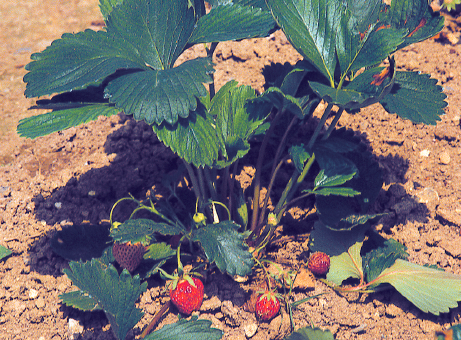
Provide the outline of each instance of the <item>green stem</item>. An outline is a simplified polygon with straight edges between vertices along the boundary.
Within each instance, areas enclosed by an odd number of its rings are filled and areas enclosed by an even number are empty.
[[[312,149],[313,146],[320,132],[325,124],[326,121],[330,113],[333,106],[334,105],[330,103],[325,110],[320,121],[315,130],[307,146],[308,150]]]
[[[198,179],[200,190],[202,194],[202,198],[204,202],[208,199],[208,197],[205,186],[205,182],[204,178],[203,169],[199,168],[197,168]]]
[[[280,219],[286,209],[287,205],[286,202],[289,202],[309,171],[312,165],[315,160],[315,154],[313,154],[308,161],[304,167],[302,172],[297,178],[295,184],[294,181],[297,175],[296,169],[283,193],[274,211],[277,216],[277,220],[280,221]]]
[[[183,160],[184,163],[187,171],[191,180],[193,189],[197,199],[202,199],[202,195],[200,191],[200,186],[194,171],[191,165],[185,161]]]
[[[322,140],[327,140],[334,129],[341,116],[344,111],[344,109],[345,108],[341,107],[340,108],[336,114],[332,122],[328,128],[326,132],[322,137]]]
[[[263,223],[265,216],[265,214],[270,196],[270,193],[272,189],[277,174],[279,170],[288,157],[289,156],[287,156],[282,159],[272,171],[272,174],[265,199],[263,205],[258,223],[261,224]]]
[[[212,199],[216,201],[217,199],[217,193],[215,185],[215,181],[212,177],[210,173],[210,169],[208,168],[204,168],[204,172],[207,185],[208,185],[208,189],[210,193]]]
[[[209,49],[207,48],[206,50],[207,54],[207,58],[208,57],[212,58],[215,51],[217,47],[218,43],[219,42],[213,42],[210,47]],[[212,81],[209,85],[210,101],[215,95],[215,88],[214,75],[212,74],[211,73]]]
[[[253,203],[252,210],[251,231],[255,231],[258,224],[258,220],[259,204],[261,179],[262,165],[264,159],[265,151],[271,135],[276,127],[278,121],[282,115],[283,110],[281,111],[279,110],[272,121],[270,127],[265,135],[259,151],[259,153],[256,165],[256,170],[254,182],[255,183],[254,188]]]

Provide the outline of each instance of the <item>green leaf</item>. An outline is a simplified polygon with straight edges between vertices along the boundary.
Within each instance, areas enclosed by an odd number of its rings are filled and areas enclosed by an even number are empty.
[[[163,243],[154,243],[149,246],[147,251],[144,255],[144,259],[149,259],[158,261],[159,260],[165,259],[173,256],[176,255],[176,250],[173,250],[170,245],[162,242]]]
[[[211,61],[207,58],[190,61],[173,68],[174,63],[187,46],[196,22],[204,9],[203,1],[199,1],[193,6],[182,0],[165,1],[161,0],[126,0],[113,8],[113,1],[107,6],[108,10],[112,9],[106,20],[106,30],[97,32],[89,30],[75,34],[66,34],[41,53],[32,55],[33,61],[25,67],[29,71],[23,79],[27,84],[25,94],[28,98],[77,90],[106,80],[105,93],[108,99],[127,114],[134,115],[136,119],[143,119],[150,124],[155,123],[159,124],[165,120],[173,125],[179,117],[187,117],[190,110],[196,110],[196,96],[204,96],[207,92],[202,83],[211,81],[209,74],[212,70]]]
[[[181,226],[164,223],[159,223],[149,219],[129,219],[117,227],[112,229],[110,235],[115,241],[123,243],[129,242],[134,243],[140,242],[145,245],[148,245],[150,240],[155,240],[154,232],[163,235],[177,235],[182,234],[186,231]]]
[[[265,116],[260,117],[248,109],[247,101],[253,99],[256,95],[254,89],[249,86],[237,86],[237,81],[228,81],[218,92],[211,101],[208,112],[214,119],[213,125],[216,127],[216,132],[223,145],[222,152],[225,159],[217,161],[216,165],[221,168],[230,165],[236,160],[247,154],[250,148],[249,139],[264,122]],[[267,114],[270,113],[268,109]]]
[[[332,86],[334,83],[334,75],[336,63],[335,43],[336,27],[341,18],[340,2],[336,1],[320,0],[267,0],[267,3],[275,19],[295,49],[305,58],[312,62],[328,81]]]
[[[198,106],[197,111],[191,112],[188,118],[179,119],[175,125],[163,124],[159,126],[153,124],[153,130],[161,141],[180,157],[187,162],[195,165],[196,167],[211,166],[217,161],[222,144],[216,133],[214,125],[214,120],[206,116],[205,109],[202,104]]]
[[[147,282],[140,284],[139,276],[132,277],[125,268],[120,275],[112,265],[107,266],[95,259],[88,262],[69,262],[70,269],[63,270],[72,282],[95,301],[105,313],[110,322],[113,331],[118,339],[125,339],[127,332],[136,325],[143,315],[142,311],[135,307],[135,303],[141,294],[147,290]]]
[[[424,312],[428,312],[436,315],[449,312],[449,308],[455,308],[461,299],[461,276],[439,270],[426,267],[411,263],[397,258],[395,262],[391,267],[384,270],[373,282],[375,284],[387,283],[392,285],[400,293],[417,307]]]
[[[155,331],[146,336],[144,340],[175,340],[179,339],[184,340],[195,340],[199,339],[208,340],[218,340],[222,338],[223,332],[220,330],[215,328],[211,328],[211,321],[207,320],[197,320],[197,317],[192,317],[192,320],[181,319],[176,323],[163,326],[160,330]]]
[[[285,110],[290,112],[296,115],[301,118],[304,116],[303,110],[301,105],[298,99],[290,95],[283,93],[282,90],[276,87],[270,87],[263,93],[257,98],[253,100],[253,103],[269,103],[274,106],[279,110]]]
[[[140,55],[135,51],[133,46],[105,31],[96,32],[91,30],[87,30],[76,34],[64,34],[61,38],[55,41],[41,53],[35,53],[31,55],[32,62],[25,67],[29,72],[24,76],[24,80],[27,84],[25,92],[25,97],[36,97],[75,90],[96,84],[120,69],[148,69]]]
[[[389,94],[380,101],[385,110],[390,113],[396,113],[399,117],[410,120],[415,123],[422,123],[430,125],[435,125],[437,121],[441,120],[440,116],[444,114],[443,108],[447,106],[446,97],[441,86],[437,85],[437,80],[429,77],[430,75],[414,72],[396,71],[395,78],[395,84]]]
[[[189,40],[189,44],[207,43],[258,37],[264,37],[268,35],[271,30],[275,28],[275,23],[270,13],[259,8],[230,3],[212,8],[208,14],[204,16],[197,22],[197,26]]]
[[[140,72],[133,72],[116,78],[109,82],[105,90],[110,102],[113,103],[127,115],[133,115],[136,120],[143,120],[150,124],[160,124],[164,121],[174,125],[180,117],[188,117],[190,111],[197,110],[197,97],[205,96],[207,92],[202,83],[210,83],[212,79],[209,75],[213,70],[210,58],[197,58],[183,63],[177,67],[160,70],[151,69]]]
[[[326,330],[322,330],[318,328],[305,327],[300,329],[299,329],[291,334],[284,339],[287,340],[335,340],[334,336],[330,331]]]
[[[414,43],[425,40],[439,33],[444,28],[444,19],[439,12],[434,13],[426,0],[406,0],[404,1],[393,1],[390,6],[386,6],[386,10],[382,12],[381,21],[383,25],[390,25],[391,27],[407,29],[406,30],[405,38],[403,43],[399,45],[399,49]]]
[[[405,251],[407,247],[392,239],[387,240],[383,238],[375,233],[372,234],[367,242],[378,243],[380,246],[370,250],[364,254],[363,259],[365,276],[367,281],[370,282],[376,279],[380,275],[382,271],[394,264],[396,259],[405,259],[410,255]]]
[[[338,186],[343,184],[348,181],[354,177],[356,173],[355,172],[350,174],[338,174],[331,176],[327,176],[324,169],[321,169],[319,173],[316,177],[314,181],[314,186],[315,188],[324,187],[329,187]]]
[[[319,251],[327,254],[330,256],[338,256],[348,251],[348,249],[358,242],[363,242],[366,233],[370,227],[370,224],[360,224],[349,230],[334,230],[329,228],[319,221],[316,221],[309,237],[309,250],[313,252]]]
[[[120,110],[110,104],[81,104],[79,107],[55,110],[51,112],[21,119],[18,124],[17,131],[20,136],[32,139],[50,134],[54,132],[65,130],[71,127],[77,126],[97,119],[101,116],[109,117],[120,113]],[[45,107],[37,107],[41,109]]]
[[[226,272],[231,276],[235,275],[244,276],[250,274],[254,264],[251,252],[249,252],[243,236],[236,231],[240,227],[231,221],[224,221],[217,224],[210,224],[197,230],[193,234],[192,241],[199,241],[207,257],[210,262],[215,262],[217,266],[221,271]]]
[[[437,340],[461,340],[461,324],[458,324],[451,327],[447,330],[436,331]]]
[[[101,310],[102,308],[98,305],[97,301],[86,293],[80,290],[76,291],[60,294],[59,297],[64,304],[71,307],[84,311],[88,311]]]
[[[327,196],[334,195],[338,196],[351,197],[359,195],[361,193],[350,188],[344,187],[328,187],[326,188],[322,188],[314,191],[314,190],[307,189],[309,190],[303,190],[303,192],[305,192],[313,194],[319,196]]]
[[[351,111],[366,107],[378,102],[388,94],[392,89],[394,85],[394,69],[395,63],[391,57],[389,68],[380,67],[376,67],[365,71],[356,77],[345,86],[340,89],[333,88],[324,84],[315,82],[309,82],[309,84],[316,94],[329,103],[340,106],[349,111]],[[383,75],[381,83],[381,73]]]
[[[102,16],[103,14],[104,21],[106,21],[108,17],[114,8],[119,5],[124,1],[122,0],[100,0],[99,6]]]
[[[0,246],[0,260],[1,260],[12,254],[12,251],[5,247],[1,245]]]
[[[339,255],[330,257],[330,268],[327,274],[326,279],[332,282],[337,285],[341,285],[344,280],[350,278],[363,279],[362,258],[360,253],[363,242],[364,241],[356,243],[347,250],[348,251]]]
[[[300,173],[302,173],[304,167],[307,160],[311,159],[311,155],[307,152],[305,146],[304,148],[304,144],[300,144],[302,145],[292,145],[288,151],[297,171]]]
[[[101,257],[111,240],[109,236],[109,225],[107,224],[94,225],[88,224],[83,224],[81,225],[75,225],[66,227],[56,233],[51,240],[51,247],[55,253],[68,260],[78,261],[79,260],[86,261],[95,258]]]

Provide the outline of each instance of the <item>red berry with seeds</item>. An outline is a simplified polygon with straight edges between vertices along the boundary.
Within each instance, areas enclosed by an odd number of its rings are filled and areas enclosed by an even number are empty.
[[[181,313],[188,315],[197,310],[201,307],[203,299],[204,293],[204,286],[201,280],[197,278],[185,275],[184,277],[179,279],[173,283],[169,293],[172,303],[176,306]]]
[[[274,292],[266,291],[257,298],[255,309],[256,316],[261,320],[266,321],[270,320],[278,314],[280,310],[280,302],[276,295]]]
[[[308,263],[308,268],[313,274],[321,276],[321,275],[325,275],[329,270],[330,266],[330,259],[328,255],[322,252],[314,252],[310,257]]]
[[[139,242],[135,243],[136,244],[131,244],[131,242],[123,243],[117,243],[119,242],[113,244],[112,251],[113,255],[118,264],[123,268],[125,268],[129,271],[132,272],[138,267],[142,260],[144,254],[146,250],[144,246]]]

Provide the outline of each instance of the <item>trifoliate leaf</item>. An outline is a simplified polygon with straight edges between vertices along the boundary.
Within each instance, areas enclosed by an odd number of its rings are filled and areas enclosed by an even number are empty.
[[[458,303],[461,299],[461,276],[443,271],[422,266],[399,259],[396,259],[394,264],[390,267],[384,270],[373,282],[375,284],[387,283],[391,285],[400,293],[417,307],[424,312],[428,312],[436,315],[449,312],[449,309],[457,307]]]
[[[149,219],[130,219],[115,228],[111,230],[110,236],[116,241],[123,243],[129,242],[134,243],[140,242],[147,246],[149,240],[155,240],[154,232],[163,235],[176,235],[183,234],[185,231],[181,226],[164,223],[159,223]]]
[[[12,251],[5,247],[1,245],[0,246],[0,260],[8,256],[12,253]]]
[[[56,233],[51,240],[51,247],[55,253],[68,260],[79,261],[79,260],[86,261],[95,258],[101,257],[111,240],[109,236],[109,225],[107,224],[94,225],[88,224],[83,224],[81,225],[75,225],[66,227]]]
[[[142,318],[143,312],[135,307],[135,303],[141,294],[147,290],[147,282],[141,283],[138,275],[133,278],[125,268],[119,276],[115,267],[111,265],[107,266],[95,259],[88,262],[69,262],[70,269],[64,269],[65,273],[80,290],[92,298],[95,302],[105,313],[110,322],[113,331],[117,338],[121,340],[125,338],[128,331],[135,326],[138,321]]]
[[[285,340],[335,340],[334,336],[330,331],[326,330],[322,330],[318,328],[314,328],[306,327],[297,330],[285,338]]]
[[[207,257],[210,262],[215,262],[217,266],[221,271],[226,272],[231,276],[235,275],[244,276],[250,273],[254,264],[251,252],[249,252],[243,236],[236,231],[240,227],[231,221],[225,221],[215,224],[210,224],[197,230],[193,234],[192,241],[199,241]]]
[[[445,100],[446,96],[442,91],[442,87],[437,84],[437,80],[429,77],[430,75],[414,72],[396,71],[395,78],[395,84],[390,92],[380,102],[386,111],[390,113],[396,113],[400,118],[408,119],[414,123],[422,123],[430,125],[435,125],[437,121],[441,120],[440,116],[446,112],[442,109],[448,105]]]
[[[65,293],[58,296],[64,304],[71,307],[84,311],[89,311],[100,310],[102,309],[94,298],[89,296],[88,294],[80,290],[67,293]]]
[[[207,320],[198,320],[195,316],[191,320],[181,319],[177,322],[173,324],[166,325],[159,330],[151,333],[145,337],[145,340],[195,340],[199,339],[206,340],[218,340],[222,338],[223,332],[220,330],[215,328],[211,328],[211,321]]]
[[[337,285],[341,285],[343,281],[349,278],[363,279],[362,258],[360,254],[361,249],[363,242],[357,242],[344,253],[338,256],[330,256],[330,268],[327,274],[327,280],[332,282]]]

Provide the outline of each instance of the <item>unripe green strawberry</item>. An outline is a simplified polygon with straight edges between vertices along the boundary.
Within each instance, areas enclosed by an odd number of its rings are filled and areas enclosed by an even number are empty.
[[[134,244],[130,244],[132,242],[122,243],[115,242],[112,248],[112,252],[114,257],[117,262],[122,268],[126,268],[128,271],[132,272],[138,267],[142,260],[146,249],[140,242]]]
[[[268,321],[274,317],[279,313],[280,309],[280,302],[276,295],[274,292],[266,291],[257,298],[255,309],[256,316],[260,319],[264,321]]]
[[[322,252],[314,252],[310,257],[308,263],[308,268],[313,274],[321,276],[321,275],[325,275],[329,270],[330,266],[330,259],[328,255]]]
[[[179,279],[173,283],[169,293],[172,303],[176,306],[181,313],[188,315],[197,310],[201,307],[203,299],[204,293],[204,286],[201,280],[197,278],[186,275],[184,277]]]

